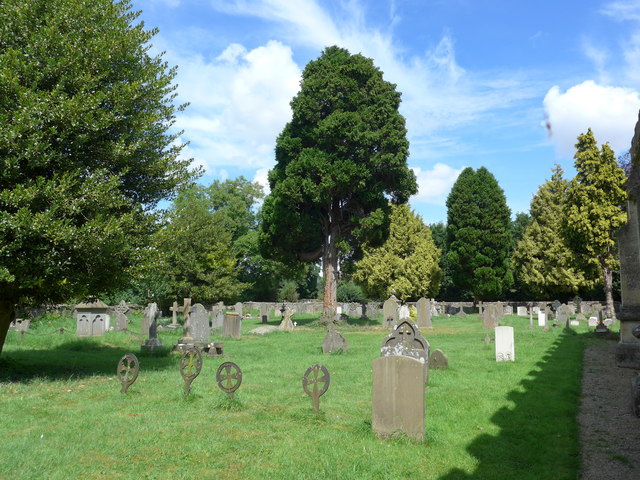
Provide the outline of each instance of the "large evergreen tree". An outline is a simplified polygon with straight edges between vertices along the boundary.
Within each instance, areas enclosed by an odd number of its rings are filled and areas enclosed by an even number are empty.
[[[18,302],[61,301],[105,292],[126,282],[129,267],[136,262],[156,221],[152,212],[155,205],[188,180],[188,161],[179,161],[179,132],[169,133],[176,109],[172,81],[176,73],[159,57],[148,53],[155,30],[145,30],[127,1],[95,0],[3,0],[0,4],[0,206],[0,349],[4,342],[12,313]]]
[[[276,144],[276,164],[269,174],[271,192],[264,202],[260,241],[263,254],[289,262],[297,261],[316,262],[321,259],[325,283],[324,306],[326,320],[334,318],[340,255],[347,261],[358,257],[361,243],[366,239],[372,245],[384,241],[388,232],[389,201],[404,204],[417,190],[415,175],[407,166],[408,144],[404,119],[399,112],[400,96],[394,85],[384,80],[382,72],[375,67],[372,60],[337,47],[328,47],[318,59],[309,63],[303,73],[300,91],[291,103],[293,116],[278,138]]]
[[[452,188],[447,200],[447,263],[452,275],[452,281],[461,299],[470,298],[477,300],[494,300],[499,298],[511,287],[513,280],[509,259],[512,245],[510,212],[503,192],[495,178],[484,166],[475,171],[469,167],[462,171]]]
[[[575,255],[568,245],[562,231],[564,208],[569,182],[563,178],[563,169],[557,164],[550,179],[541,185],[532,200],[530,210],[531,222],[527,227],[513,254],[513,266],[522,282],[526,293],[533,298],[550,299],[574,295],[582,288],[592,288],[594,284],[593,271],[586,265],[580,265]]]
[[[623,208],[627,198],[625,187],[626,177],[623,170],[618,166],[614,152],[606,142],[599,150],[596,140],[590,128],[587,133],[579,135],[574,157],[575,161],[576,176],[570,182],[564,209],[565,225],[564,232],[572,250],[578,254],[585,263],[595,261],[599,266],[607,305],[608,315],[615,316],[612,296],[613,282],[613,271],[618,265],[615,233],[626,222],[627,218]]]
[[[411,211],[408,205],[392,206],[390,232],[389,236],[383,246],[370,248],[365,244],[363,258],[357,263],[353,278],[364,287],[367,294],[373,298],[384,299],[393,293],[402,300],[418,299],[422,296],[435,296],[440,289],[441,273],[439,263],[440,251],[436,247],[429,228],[423,222],[420,216]]]

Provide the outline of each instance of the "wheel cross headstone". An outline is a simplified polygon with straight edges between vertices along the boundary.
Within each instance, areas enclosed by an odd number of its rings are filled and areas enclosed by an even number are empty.
[[[304,374],[302,381],[303,389],[306,394],[312,397],[313,406],[316,413],[320,413],[319,402],[320,397],[328,390],[330,382],[330,375],[327,369],[322,365],[316,364],[308,368]]]
[[[180,372],[184,380],[184,394],[188,396],[192,382],[199,374],[202,367],[202,356],[200,350],[194,347],[191,347],[184,351],[180,363]]]
[[[139,362],[136,356],[130,353],[125,355],[119,360],[117,368],[117,376],[122,385],[121,393],[127,393],[127,389],[136,381],[139,373]]]
[[[226,393],[232,398],[234,393],[240,386],[242,382],[242,372],[238,366],[238,365],[232,362],[225,362],[219,366],[216,375],[216,381],[220,389]]]

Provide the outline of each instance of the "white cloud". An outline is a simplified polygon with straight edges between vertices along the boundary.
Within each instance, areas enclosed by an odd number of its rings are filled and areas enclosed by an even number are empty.
[[[234,42],[212,60],[207,60],[201,55],[182,56],[176,63],[180,64],[177,80],[180,100],[190,102],[190,106],[177,118],[176,127],[183,130],[190,141],[189,152],[195,157],[196,163],[204,165],[209,174],[218,166],[231,166],[245,168],[257,168],[272,165],[275,139],[291,116],[289,102],[299,89],[300,70],[293,60],[291,49],[279,42],[270,41],[265,45],[249,50]]]
[[[627,88],[599,85],[590,80],[569,88],[564,94],[557,85],[549,90],[544,99],[544,107],[550,131],[550,138],[559,155],[570,155],[574,153],[577,136],[591,128],[599,143],[609,142],[616,153],[621,153],[629,148],[640,105],[640,97],[637,91]]]
[[[640,21],[640,1],[636,0],[624,0],[622,1],[617,1],[609,3],[603,6],[601,12],[619,21]]]
[[[418,167],[412,168],[417,178],[418,188],[418,193],[412,198],[412,202],[422,202],[440,205],[444,205],[446,198],[459,175],[465,167],[459,169],[455,169],[445,164],[440,163],[436,163],[431,170],[424,171]]]
[[[270,188],[268,180],[268,176],[269,168],[262,168],[257,170],[252,181],[256,182],[262,186],[265,196],[270,193]]]

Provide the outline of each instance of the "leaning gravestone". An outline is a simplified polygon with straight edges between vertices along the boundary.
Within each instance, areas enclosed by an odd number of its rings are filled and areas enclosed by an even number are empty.
[[[199,304],[192,305],[190,316],[191,337],[195,343],[207,343],[210,341],[210,337],[209,314],[203,305]]]
[[[227,313],[224,315],[223,330],[221,336],[224,337],[230,337],[236,339],[240,339],[241,335],[242,317],[236,313]]]
[[[429,363],[429,368],[439,369],[443,369],[448,367],[448,357],[440,349],[436,349],[430,356]]]
[[[432,323],[430,301],[423,297],[418,300],[416,304],[417,316],[417,326],[420,328],[433,328]]]
[[[378,436],[389,436],[399,431],[416,440],[422,440],[424,436],[425,410],[424,364],[417,359],[402,355],[381,356],[373,360],[372,397],[372,427]]]
[[[322,348],[324,354],[329,354],[340,351],[346,353],[348,350],[348,343],[345,337],[340,333],[333,328],[329,328],[325,337],[323,341]]]
[[[500,326],[495,328],[495,336],[496,358],[496,362],[507,361],[515,361],[514,336],[514,329],[510,326]]]

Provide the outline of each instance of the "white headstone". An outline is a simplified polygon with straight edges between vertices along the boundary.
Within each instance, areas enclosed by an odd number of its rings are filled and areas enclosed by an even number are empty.
[[[546,326],[546,316],[544,312],[539,311],[538,314],[538,326],[542,327]]]
[[[596,327],[597,325],[597,321],[598,321],[597,317],[593,316],[588,319],[588,326],[591,327]]]
[[[520,316],[525,316],[525,318],[528,314],[527,309],[527,307],[523,306],[518,306],[517,309],[517,315]]]
[[[410,318],[410,314],[408,305],[405,304],[400,306],[398,314],[399,316],[399,320],[403,320],[408,319]]]
[[[495,328],[495,336],[496,358],[496,362],[507,361],[515,361],[514,332],[513,326],[500,326]]]

